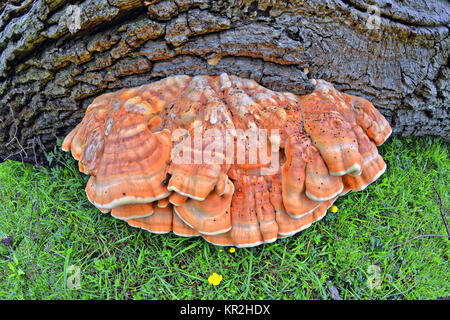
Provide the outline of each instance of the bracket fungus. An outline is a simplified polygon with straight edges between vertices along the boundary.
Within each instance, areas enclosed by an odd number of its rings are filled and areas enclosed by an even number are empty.
[[[87,109],[84,118],[66,137],[62,146],[63,150],[70,151],[79,164],[79,170],[90,176],[86,189],[87,198],[99,210],[131,225],[156,233],[166,233],[171,231],[180,236],[199,236],[216,245],[246,247],[272,242],[280,238],[291,236],[323,218],[336,199],[350,191],[363,190],[386,170],[386,165],[376,149],[391,135],[391,127],[384,117],[366,99],[338,92],[330,83],[323,80],[311,80],[316,87],[312,93],[301,96],[286,92],[276,92],[263,87],[253,80],[240,78],[234,75],[222,74],[218,76],[199,75],[194,77],[183,75],[169,77],[140,87],[124,89],[97,97]]]

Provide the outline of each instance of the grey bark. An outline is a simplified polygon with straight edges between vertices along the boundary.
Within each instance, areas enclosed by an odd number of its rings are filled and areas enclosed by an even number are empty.
[[[55,0],[2,0],[0,4],[0,160],[11,159],[45,163],[44,152],[52,150],[58,137],[63,138],[81,119],[86,108],[96,96],[119,88],[136,86],[176,74],[215,74],[226,72],[254,79],[266,87],[303,94],[312,91],[308,78],[321,78],[333,82],[339,90],[368,98],[388,119],[397,135],[434,135],[448,138],[450,129],[449,110],[450,73],[448,60],[450,44],[449,36],[450,6],[447,0],[366,0],[261,1],[233,0],[224,1],[186,0],[144,1],[138,0],[87,0],[77,1]],[[69,5],[77,5],[81,11],[79,28],[70,23],[74,18]],[[378,30],[368,28],[377,25],[377,14],[370,6],[376,3],[380,13]]]

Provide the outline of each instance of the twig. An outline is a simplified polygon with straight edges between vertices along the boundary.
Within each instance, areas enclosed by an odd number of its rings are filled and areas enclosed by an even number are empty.
[[[37,135],[35,138],[37,141],[39,146],[42,150],[43,152],[47,152],[46,148],[45,147],[40,139],[39,135],[38,137]],[[55,135],[56,139],[59,139],[56,137]]]
[[[440,194],[437,190],[436,187],[436,183],[437,177],[434,182],[433,188],[437,195],[438,195],[440,208],[440,213],[443,221],[446,228],[446,230],[448,235],[449,241],[450,239],[450,233],[448,225],[446,219],[446,215],[444,212],[443,206],[443,202]]]
[[[433,234],[427,234],[423,235],[419,235],[404,242],[400,244],[393,247],[395,249],[404,245],[405,244],[417,239],[424,238],[439,237],[443,237],[447,238],[448,237],[447,235]]]
[[[433,188],[437,195],[438,195],[440,208],[440,214],[444,223],[445,227],[446,227],[447,235],[435,234],[429,234],[419,235],[393,247],[395,249],[400,247],[404,245],[405,244],[417,239],[427,238],[438,237],[445,237],[449,239],[450,241],[450,233],[447,221],[446,220],[446,215],[444,212],[443,204],[441,195],[440,194],[437,190],[436,188],[436,184],[437,178],[436,178],[433,185]]]
[[[22,153],[23,151],[24,153],[24,149],[22,149],[14,153],[9,154],[8,156],[3,158],[2,156],[2,160],[5,161],[12,157],[17,156],[15,155],[20,155],[22,158],[23,160]],[[27,147],[26,149],[31,149],[31,147]],[[27,156],[26,152],[25,155]]]
[[[16,122],[14,120],[15,116],[11,106],[9,107],[10,111],[15,129],[15,130],[13,138],[4,146],[7,146],[12,143],[13,140],[15,140],[20,147],[25,153],[26,156],[28,157],[27,153],[25,152],[23,147],[18,139],[16,135],[18,130],[18,128]]]
[[[12,157],[16,155],[20,155],[21,159],[22,165],[25,169],[22,153],[23,152],[28,159],[28,153],[24,150],[28,149],[32,149],[28,145],[27,148],[24,148],[17,137],[18,126],[14,120],[15,116],[11,106],[10,107],[10,111],[15,129],[13,136],[9,142],[4,145],[7,147],[14,141],[16,141],[17,145],[20,147],[19,151],[11,154],[6,157],[7,158],[2,157],[2,161],[5,161]]]

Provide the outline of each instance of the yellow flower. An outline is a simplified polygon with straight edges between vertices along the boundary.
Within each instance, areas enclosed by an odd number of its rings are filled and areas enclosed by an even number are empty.
[[[229,251],[230,253],[234,253],[236,251],[234,247],[230,248]]]
[[[336,213],[338,211],[338,207],[334,205],[330,208],[330,210],[332,213]]]
[[[222,280],[222,275],[218,275],[217,273],[213,273],[208,279],[208,281],[209,283],[214,285],[215,286],[219,285]]]

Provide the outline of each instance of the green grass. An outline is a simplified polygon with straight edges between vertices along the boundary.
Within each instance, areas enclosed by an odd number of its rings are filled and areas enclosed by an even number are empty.
[[[48,156],[56,167],[40,167],[9,161],[0,165],[0,299],[330,299],[329,283],[334,284],[343,299],[431,299],[450,296],[449,261],[449,240],[445,238],[426,238],[414,240],[397,248],[395,246],[419,234],[447,234],[441,217],[438,195],[433,188],[434,182],[443,202],[444,210],[448,209],[449,169],[448,145],[443,140],[411,138],[401,139],[393,138],[379,149],[388,165],[387,171],[378,181],[362,192],[348,194],[337,201],[338,213],[329,212],[325,218],[308,229],[292,237],[251,249],[238,249],[232,254],[226,248],[216,247],[199,238],[182,238],[172,234],[156,235],[136,229],[93,208],[86,199],[84,188],[87,177],[79,173],[75,162],[68,155],[57,152]],[[72,266],[80,267],[81,289],[69,289],[66,284],[71,275]],[[210,285],[207,279],[214,272],[223,275],[223,281],[217,286]],[[380,270],[380,287],[373,288],[366,284],[375,282],[375,270]]]

